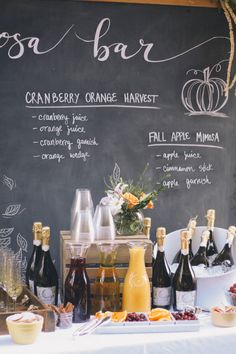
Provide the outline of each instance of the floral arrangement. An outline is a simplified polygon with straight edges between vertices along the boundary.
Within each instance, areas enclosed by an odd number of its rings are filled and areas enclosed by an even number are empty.
[[[108,190],[106,190],[107,196],[101,199],[101,205],[109,205],[116,225],[117,233],[123,235],[136,234],[142,231],[143,227],[143,215],[139,212],[144,209],[152,209],[154,205],[153,201],[157,198],[160,192],[163,188],[162,184],[160,184],[159,188],[147,193],[147,180],[145,180],[148,167],[147,164],[137,183],[134,183],[132,180],[126,181],[120,176],[120,168],[116,162],[112,176],[109,177],[109,184],[106,183]]]

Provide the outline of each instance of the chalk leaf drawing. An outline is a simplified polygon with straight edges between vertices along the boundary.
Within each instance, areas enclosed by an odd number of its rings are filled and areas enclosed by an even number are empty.
[[[17,243],[20,248],[24,251],[27,252],[28,244],[25,238],[19,233],[18,232],[17,239]]]
[[[5,237],[7,238],[0,239],[0,248],[4,248],[3,249],[8,247],[11,243],[11,238],[9,237]]]
[[[26,256],[24,256],[24,259],[22,263],[22,267],[23,271],[26,271],[27,265],[28,264]]]
[[[22,262],[21,263],[22,275],[22,279],[25,283],[26,279],[26,276],[27,262],[26,256],[24,256],[24,258]]]
[[[15,256],[16,260],[22,262],[22,250],[21,247],[17,253],[15,253]]]
[[[21,214],[25,209],[21,209],[21,204],[12,204],[8,206],[5,211],[2,215],[3,217],[8,218]]]
[[[228,95],[225,95],[226,82],[222,79],[218,77],[214,76],[213,72],[217,73],[221,71],[222,66],[221,65],[222,62],[216,64],[211,68],[207,67],[202,70],[191,69],[187,71],[186,75],[192,72],[195,76],[195,78],[189,80],[184,84],[181,95],[181,99],[184,106],[188,112],[187,114],[191,116],[194,115],[208,115],[216,117],[228,117],[224,113],[220,112],[226,104],[228,100]]]
[[[11,178],[5,175],[3,175],[2,178],[1,182],[5,185],[12,191],[16,186],[16,182]]]
[[[113,179],[116,184],[118,184],[120,181],[120,168],[116,162],[113,170]]]
[[[4,228],[0,229],[0,238],[9,237],[7,236],[11,235],[14,230],[14,227],[10,228]]]

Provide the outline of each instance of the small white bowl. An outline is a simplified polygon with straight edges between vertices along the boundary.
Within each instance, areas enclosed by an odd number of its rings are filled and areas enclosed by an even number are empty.
[[[18,314],[14,314],[14,315],[9,316],[6,318],[6,322],[9,333],[16,344],[32,344],[37,338],[42,329],[43,325],[44,319],[43,317],[39,315],[35,315],[37,319],[38,320],[36,320],[32,322],[18,322],[16,319]]]
[[[232,327],[236,326],[236,308],[235,306],[231,306],[233,307],[231,308],[235,310],[235,312],[220,312],[216,311],[217,307],[213,307],[211,310],[211,316],[212,324],[219,327]]]

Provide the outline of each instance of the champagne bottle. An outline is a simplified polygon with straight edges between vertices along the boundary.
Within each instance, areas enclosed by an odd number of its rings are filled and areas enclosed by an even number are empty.
[[[193,257],[192,246],[192,239],[195,232],[197,221],[197,217],[193,217],[195,218],[190,218],[189,223],[188,221],[187,229],[189,232],[189,258],[191,259]],[[181,255],[181,250],[179,250],[175,256],[173,261],[172,264],[179,263]]]
[[[218,252],[214,239],[214,234],[213,236],[214,231],[215,215],[215,210],[213,209],[208,209],[207,212],[206,219],[207,217],[207,229],[210,232],[206,250],[206,254],[210,262],[211,264],[218,253]]]
[[[56,269],[51,259],[49,242],[50,238],[50,227],[42,227],[42,253],[35,271],[35,293],[42,302],[46,304],[52,304],[57,305],[58,297],[58,277]]]
[[[170,309],[171,299],[171,272],[165,256],[164,245],[166,234],[166,229],[162,227],[159,228],[157,228],[156,236],[157,240],[157,245],[158,249],[156,258],[154,262],[153,267],[152,286],[153,284],[152,293],[152,308],[159,307]]]
[[[41,250],[42,230],[42,223],[40,222],[34,222],[32,231],[33,233],[33,251],[27,265],[26,272],[26,283],[30,290],[34,293],[34,288],[35,270],[41,255]]]
[[[181,233],[181,256],[179,264],[175,273],[172,280],[173,296],[174,301],[173,304],[174,310],[182,311],[188,306],[195,306],[196,292],[196,280],[195,275],[189,260],[189,231],[183,230]]]
[[[234,238],[236,231],[236,227],[234,226],[230,226],[228,229],[227,234],[227,238],[224,246],[220,253],[217,255],[212,264],[212,266],[221,265],[223,262],[228,261],[228,265],[230,266],[234,265],[234,261],[231,252],[231,247],[233,243]]]
[[[209,263],[206,254],[206,248],[210,233],[209,230],[204,230],[201,236],[201,242],[199,248],[197,252],[191,260],[191,265],[194,266],[205,265],[203,266],[209,267]]]

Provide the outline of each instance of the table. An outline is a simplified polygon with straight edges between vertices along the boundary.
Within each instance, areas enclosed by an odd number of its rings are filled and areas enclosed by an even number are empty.
[[[0,336],[0,353],[3,354],[212,354],[222,354],[222,352],[229,354],[236,354],[236,327],[232,328],[221,328],[212,326],[209,318],[200,319],[201,323],[201,328],[199,332],[165,333],[127,334],[106,335],[98,334],[93,334],[81,337],[73,337],[72,333],[79,326],[74,324],[72,328],[64,330],[58,329],[54,332],[48,333],[41,333],[38,339],[34,344],[22,346],[14,344],[9,335]]]

